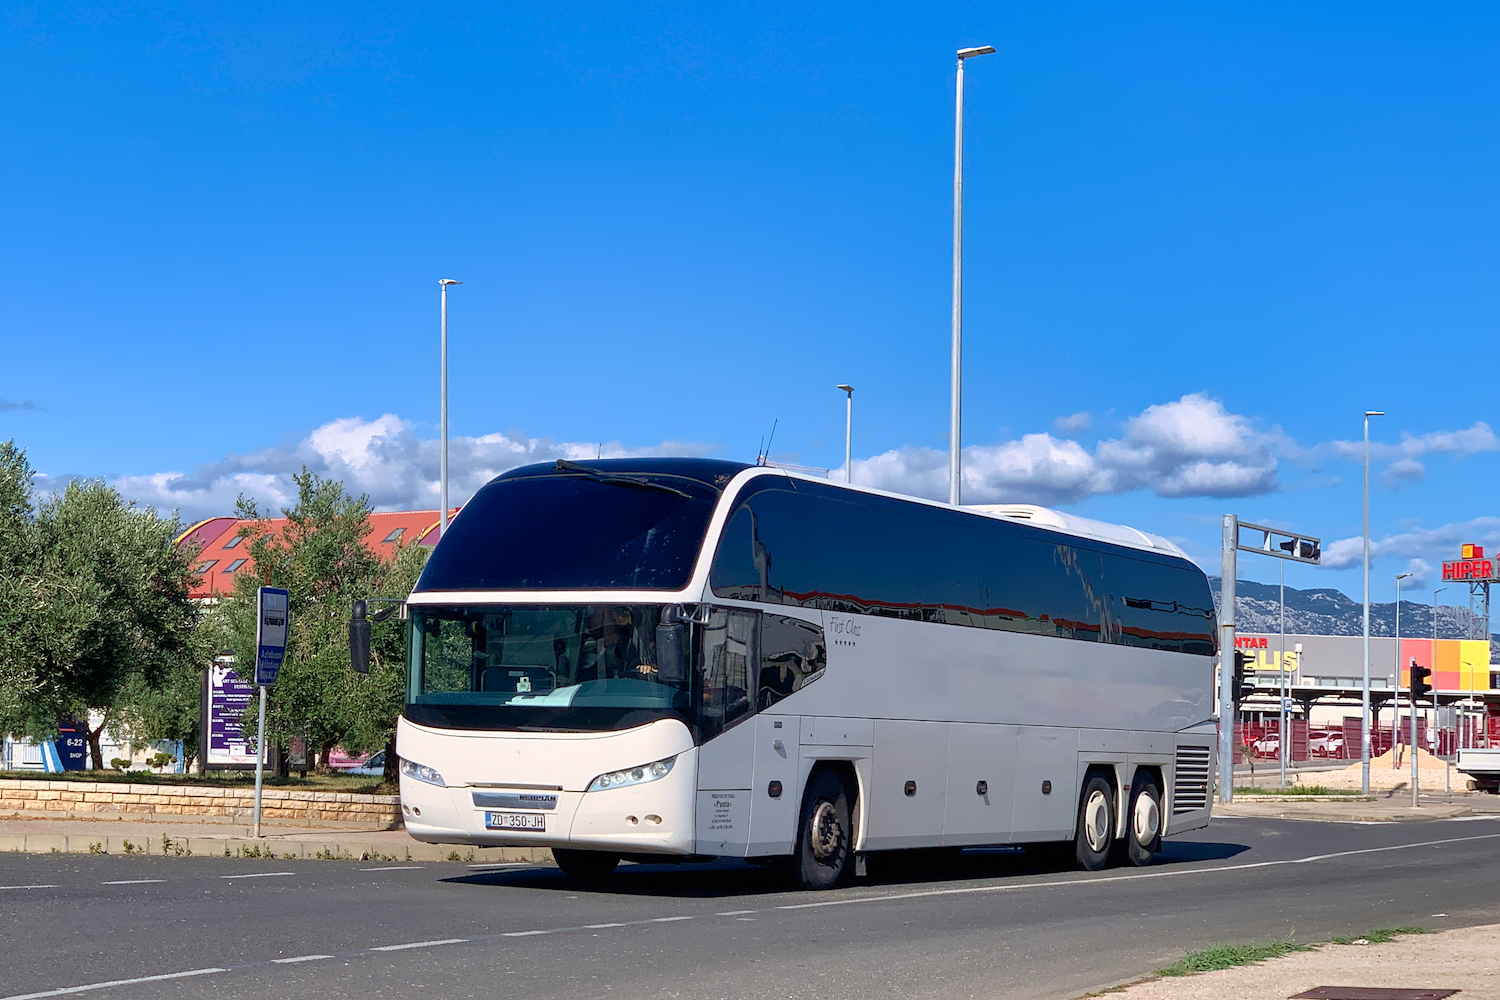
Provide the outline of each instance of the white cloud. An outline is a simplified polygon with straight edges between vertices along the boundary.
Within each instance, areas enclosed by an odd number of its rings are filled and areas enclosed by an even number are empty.
[[[126,496],[163,511],[178,509],[185,521],[232,512],[239,493],[255,499],[263,508],[278,510],[291,504],[297,492],[292,476],[304,467],[322,476],[342,480],[350,493],[367,493],[376,510],[436,508],[440,503],[440,448],[438,440],[417,438],[409,423],[390,413],[373,420],[342,418],[320,426],[291,448],[267,448],[242,456],[235,454],[185,473],[171,472],[113,478],[110,482]],[[493,476],[520,465],[554,460],[643,455],[695,455],[707,452],[705,445],[669,441],[649,448],[628,448],[619,442],[573,443],[513,434],[450,438],[449,459],[450,503],[461,504]],[[38,488],[45,492],[62,484],[39,479]]]
[[[1383,472],[1382,479],[1390,489],[1398,489],[1409,483],[1420,481],[1425,477],[1425,466],[1416,460],[1408,458],[1402,458],[1390,464]]]
[[[1492,551],[1500,550],[1500,517],[1480,517],[1468,521],[1452,523],[1431,529],[1417,528],[1370,540],[1372,565],[1375,560],[1404,559],[1422,564],[1430,575],[1431,564],[1456,559],[1463,543],[1479,543]],[[1363,544],[1360,536],[1337,540],[1324,549],[1322,564],[1337,570],[1361,565]]]
[[[1092,416],[1087,412],[1082,411],[1068,416],[1061,416],[1053,420],[1053,431],[1060,435],[1068,435],[1075,434],[1088,429],[1092,424]]]
[[[1262,494],[1276,489],[1276,462],[1271,449],[1277,437],[1256,430],[1247,417],[1227,412],[1221,403],[1202,394],[1191,394],[1169,403],[1154,405],[1129,420],[1122,438],[1100,442],[1091,453],[1076,441],[1035,433],[1002,444],[969,446],[964,449],[964,497],[967,502],[1027,501],[1049,503],[1073,502],[1095,495],[1150,490],[1164,497],[1204,496],[1235,497]],[[895,491],[940,498],[947,495],[947,453],[932,448],[903,448],[855,462],[855,482]]]
[[[1408,561],[1407,565],[1402,572],[1409,575],[1409,580],[1403,581],[1408,589],[1425,590],[1429,585],[1429,581],[1434,568],[1428,561],[1419,557],[1414,557]]]

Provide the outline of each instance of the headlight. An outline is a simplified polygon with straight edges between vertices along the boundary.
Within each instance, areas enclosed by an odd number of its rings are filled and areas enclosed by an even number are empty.
[[[606,773],[595,778],[586,789],[590,792],[646,783],[665,777],[671,770],[675,761],[675,756],[629,769]]]
[[[404,775],[419,781],[446,788],[442,775],[432,768],[403,758],[400,764],[400,772]]]

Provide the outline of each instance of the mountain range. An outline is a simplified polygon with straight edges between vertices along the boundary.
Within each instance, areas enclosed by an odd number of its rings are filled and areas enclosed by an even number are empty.
[[[1289,634],[1318,635],[1360,635],[1362,631],[1362,604],[1334,588],[1302,589],[1287,587],[1285,591],[1285,631]],[[1245,580],[1236,580],[1236,627],[1244,632],[1277,633],[1280,629],[1279,587]],[[1476,630],[1482,628],[1468,607],[1440,605],[1436,608],[1437,638],[1470,638],[1472,623]],[[1433,627],[1432,605],[1402,600],[1400,610],[1401,635],[1413,637],[1431,636]],[[1370,635],[1390,637],[1396,635],[1396,603],[1371,603],[1370,610]],[[1216,607],[1220,605],[1221,578],[1209,577]],[[1500,640],[1500,634],[1494,634],[1491,641]]]

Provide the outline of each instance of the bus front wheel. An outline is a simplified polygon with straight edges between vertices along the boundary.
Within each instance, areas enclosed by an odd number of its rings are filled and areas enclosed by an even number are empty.
[[[1103,777],[1095,773],[1086,781],[1081,796],[1075,836],[1075,852],[1079,864],[1087,870],[1096,871],[1107,866],[1113,845],[1115,802],[1112,785]]]
[[[580,881],[589,882],[602,880],[614,871],[621,859],[618,855],[596,851],[554,848],[552,852],[559,868],[568,876]]]
[[[804,798],[796,851],[792,858],[792,872],[796,883],[804,889],[828,889],[837,884],[844,875],[851,848],[851,828],[848,795],[841,778],[831,770],[819,770],[811,779]]]

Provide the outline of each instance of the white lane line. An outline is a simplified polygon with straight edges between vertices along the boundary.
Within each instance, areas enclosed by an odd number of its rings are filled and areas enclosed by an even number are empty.
[[[978,893],[1017,891],[1161,878],[1209,875],[1226,872],[1304,864],[1340,858],[1425,847],[1498,839],[1500,833],[1337,852],[1300,858],[1209,867],[1195,869],[1146,872],[1129,875],[1082,878],[1015,884],[997,884],[830,900],[799,904],[786,904],[773,907],[780,910],[793,910]]]
[[[333,958],[335,956],[323,954],[315,954],[302,956],[277,959],[271,960],[273,964],[293,964]]]
[[[42,998],[80,993],[120,986],[186,978],[226,972],[224,968],[206,968],[196,970],[128,979],[109,981],[5,997],[0,1000],[38,1000]]]
[[[163,883],[167,880],[161,879],[139,879],[135,880],[122,880],[106,881],[99,884],[104,885],[129,885],[159,883]]]
[[[653,918],[647,921],[652,923],[659,922],[671,922],[695,919],[692,915],[680,915],[678,916],[672,916],[657,918]]]
[[[521,937],[543,935],[553,933],[553,930],[534,930],[518,932],[511,932],[500,935],[502,937]]]
[[[222,879],[237,879],[267,877],[282,876],[291,876],[297,874],[293,872],[265,872],[261,873],[255,873],[232,875],[224,875],[218,876]]]
[[[468,864],[465,868],[476,870],[508,868],[520,868],[537,867],[532,863],[488,863],[484,864]]]
[[[717,916],[737,916],[754,913],[759,911],[752,909],[742,909],[744,910],[726,911],[716,913]]]
[[[587,925],[583,925],[581,929],[601,929],[621,927],[626,926],[624,923],[614,922],[603,923]]]
[[[0,890],[17,890],[38,889],[57,888],[61,886],[54,884],[37,884],[35,885],[18,885],[0,886]]]
[[[386,946],[374,947],[368,950],[380,952],[386,952],[447,945],[468,942],[468,938],[456,938],[454,939],[445,939],[416,942]]]
[[[359,869],[363,872],[403,870],[420,870],[426,866],[420,866],[413,865],[411,866],[393,866]]]

